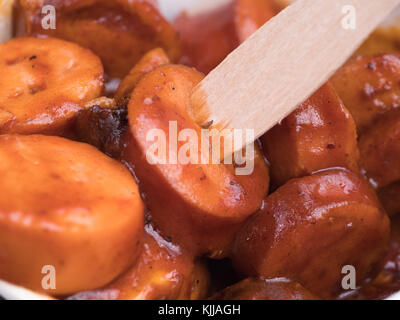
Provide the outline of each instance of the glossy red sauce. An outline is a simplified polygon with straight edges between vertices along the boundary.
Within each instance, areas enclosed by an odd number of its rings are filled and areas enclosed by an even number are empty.
[[[378,276],[373,281],[369,280],[359,288],[353,291],[345,293],[339,296],[338,299],[351,300],[366,300],[364,299],[373,300],[379,300],[384,299],[397,292],[400,292],[400,216],[392,218],[391,225],[391,239],[389,251],[383,263],[383,269]]]

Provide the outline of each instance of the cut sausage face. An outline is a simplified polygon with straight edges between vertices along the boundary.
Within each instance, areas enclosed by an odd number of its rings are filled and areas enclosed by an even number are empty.
[[[0,45],[0,133],[16,133],[25,134],[40,133],[57,135],[65,133],[69,128],[71,121],[84,103],[99,96],[103,89],[103,68],[99,59],[88,50],[80,47],[75,44],[56,39],[19,38]]]
[[[171,59],[176,60],[179,56],[179,46],[176,32],[162,16],[151,2],[139,0],[71,0],[67,1],[51,0],[42,1],[32,0],[18,0],[16,8],[17,35],[31,35],[40,36],[47,35],[75,42],[91,50],[100,57],[104,65],[106,73],[111,77],[120,78],[124,77],[129,71],[146,52],[154,48],[160,47],[164,48]],[[42,29],[42,4],[54,6],[57,14],[56,29]]]
[[[281,186],[290,179],[305,176],[319,170],[334,167],[345,167],[356,172],[359,172],[358,166],[359,154],[357,144],[357,135],[354,120],[337,95],[332,86],[328,83],[322,87],[279,124],[266,133],[261,139],[265,154],[270,163],[271,178],[275,186]]]
[[[291,180],[267,198],[262,209],[255,215],[251,217],[242,229],[236,239],[233,251],[233,260],[238,270],[247,275],[269,277],[288,277],[297,281],[313,293],[325,298],[332,298],[341,288],[342,268],[348,264],[355,267],[358,284],[368,276],[373,274],[386,253],[390,233],[389,220],[378,201],[374,192],[367,182],[359,179],[353,172],[338,169],[319,173],[303,178]]]
[[[334,86],[338,94],[353,116],[360,134],[377,119],[381,115],[400,106],[400,88],[399,84],[400,78],[400,55],[396,54],[381,54],[373,57],[362,56],[349,60],[331,79]]]
[[[233,0],[227,4],[206,12],[199,13],[195,15],[190,15],[184,12],[175,20],[174,25],[180,35],[183,56],[181,62],[184,64],[192,66],[205,73],[208,73],[224,60],[227,55],[272,17],[278,13],[281,8],[272,0]]]
[[[203,75],[192,69],[183,66],[167,65],[158,68],[143,77],[133,92],[128,108],[129,128],[125,137],[122,159],[132,166],[145,194],[152,218],[164,236],[170,237],[174,242],[192,249],[198,254],[223,255],[240,225],[247,217],[258,209],[264,196],[267,194],[269,181],[268,169],[260,151],[256,148],[253,173],[246,176],[235,175],[235,166],[222,164],[201,164],[202,155],[200,146],[196,152],[191,152],[191,156],[197,156],[198,161],[186,163],[182,161],[167,161],[163,164],[151,164],[147,156],[155,142],[148,138],[148,133],[155,129],[165,135],[167,160],[169,156],[170,123],[176,123],[178,135],[185,129],[190,129],[197,135],[193,140],[183,139],[177,142],[177,152],[184,145],[201,146],[201,129],[190,117],[187,110],[189,98],[193,87],[203,79]]]
[[[248,278],[227,288],[213,296],[212,299],[219,300],[317,300],[317,297],[309,292],[298,283],[289,280],[284,278],[269,279],[255,278]]]
[[[153,230],[151,226],[147,225],[143,238],[143,249],[141,255],[135,264],[126,272],[108,285],[101,289],[79,293],[68,299],[85,300],[156,300],[189,299],[192,288],[192,278],[197,269],[194,264],[192,256],[186,252],[181,252],[181,249],[177,246],[164,240]]]
[[[43,267],[49,265],[55,267],[56,277],[56,288],[45,292],[51,294],[68,294],[100,287],[108,283],[134,263],[140,251],[140,243],[143,227],[144,206],[141,200],[137,185],[129,172],[123,165],[99,152],[94,147],[60,138],[37,135],[28,136],[10,135],[1,135],[0,140],[0,191],[0,278],[42,292]]]

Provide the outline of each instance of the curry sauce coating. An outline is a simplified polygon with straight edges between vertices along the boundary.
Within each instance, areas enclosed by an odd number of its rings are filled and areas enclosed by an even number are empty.
[[[380,53],[373,55],[360,55],[349,60],[332,78],[332,82],[335,88],[354,118],[358,128],[360,156],[360,167],[376,188],[379,195],[388,212],[392,215],[398,212],[400,207],[398,199],[397,185],[400,179],[400,165],[398,157],[400,148],[399,119],[400,95],[400,57],[399,53],[387,54]]]
[[[272,182],[276,186],[281,186],[290,179],[305,176],[319,170],[334,167],[345,167],[355,172],[359,172],[358,164],[359,158],[359,152],[357,144],[357,133],[355,121],[338,96],[330,83],[326,83],[287,117],[261,137],[264,152],[269,162]]]

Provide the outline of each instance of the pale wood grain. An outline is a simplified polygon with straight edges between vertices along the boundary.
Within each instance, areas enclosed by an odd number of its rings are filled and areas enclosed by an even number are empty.
[[[257,138],[281,121],[314,92],[344,63],[366,38],[400,2],[399,0],[299,0],[272,19],[230,55],[195,88],[189,109],[196,121],[201,125],[219,129],[253,129]],[[343,28],[342,21],[345,16],[342,10],[345,5],[352,5],[356,10],[357,25],[355,30]],[[224,154],[229,155],[229,149]],[[240,146],[234,150],[240,150]]]

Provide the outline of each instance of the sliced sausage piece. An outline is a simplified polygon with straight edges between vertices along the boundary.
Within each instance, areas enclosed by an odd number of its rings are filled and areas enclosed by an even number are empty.
[[[369,177],[376,187],[385,187],[392,183],[400,180],[400,111],[396,112],[391,112],[386,115],[381,117],[378,121],[361,135],[359,143],[359,147],[361,156],[360,161],[361,168],[365,170],[365,174]]]
[[[49,294],[63,295],[96,288],[106,285],[134,263],[140,251],[140,243],[143,227],[144,207],[135,181],[128,170],[121,164],[98,151],[94,147],[62,138],[37,135],[26,136],[12,135],[1,135],[0,140],[0,232],[0,278],[42,292],[43,267],[49,265],[55,267],[56,277],[56,289],[45,291]]]
[[[289,280],[284,278],[267,279],[259,278],[248,278],[229,287],[214,295],[211,299],[214,300],[317,300],[317,297],[309,292],[298,283]]]
[[[338,94],[354,118],[360,134],[369,126],[373,125],[376,119],[381,115],[400,106],[400,54],[380,54],[372,57],[366,56],[359,56],[350,60],[340,69],[336,73],[332,78],[332,82]]]
[[[152,2],[140,0],[71,0],[67,1],[51,0],[42,1],[32,0],[17,0],[15,21],[16,23],[15,34],[20,35],[51,36],[75,42],[91,50],[100,57],[104,65],[106,73],[112,78],[123,78],[144,54],[154,48],[160,47],[164,48],[171,59],[175,60],[179,58],[179,48],[178,37],[175,31],[171,26],[162,16]],[[54,5],[57,16],[55,29],[43,29],[42,24],[43,15],[42,10],[42,5]]]
[[[331,85],[327,83],[302,104],[290,115],[265,134],[261,139],[266,157],[270,163],[271,179],[275,186],[280,186],[291,179],[308,175],[318,170],[334,167],[345,167],[356,172],[359,171],[358,167],[359,153],[357,145],[357,135],[354,120],[339,98]]]
[[[158,68],[144,76],[133,92],[128,107],[129,128],[123,140],[122,160],[134,170],[144,194],[153,220],[164,236],[169,237],[175,242],[191,249],[200,254],[206,253],[212,256],[224,256],[236,232],[245,219],[259,208],[264,197],[268,191],[269,180],[268,169],[259,149],[255,147],[254,170],[248,175],[238,175],[233,164],[212,164],[207,157],[202,157],[201,138],[201,129],[192,119],[187,110],[189,98],[193,87],[203,79],[203,75],[187,66],[166,65]],[[162,157],[163,152],[154,149],[160,141],[148,137],[149,132],[160,134],[165,136],[166,158]],[[169,144],[170,130],[175,125],[181,140],[177,141],[171,132],[171,145]],[[190,159],[181,156],[188,154],[184,146],[196,149],[190,155]],[[183,134],[189,134],[192,138],[183,137]],[[205,165],[201,163],[203,158],[206,158]],[[176,142],[176,153],[173,151]],[[173,154],[177,155],[175,162]],[[186,129],[190,129],[190,134]],[[170,156],[170,146],[172,151]]]
[[[187,65],[192,66],[205,73],[209,72],[225,59],[225,57],[267,21],[280,11],[280,6],[276,4],[274,0],[233,0],[225,4],[209,10],[194,14],[184,12],[175,20],[174,25],[179,32],[183,56],[181,62]]]
[[[65,134],[71,125],[72,121],[83,104],[99,96],[103,89],[103,68],[99,58],[86,49],[72,43],[56,39],[18,38],[0,45],[0,134],[7,133],[17,133],[24,134],[41,133],[55,135]]]
[[[277,277],[287,277],[302,284],[307,289],[323,298],[331,298],[341,290],[342,268],[347,265],[354,266],[358,284],[368,276],[373,276],[379,269],[379,264],[385,256],[390,235],[389,220],[370,185],[353,173],[346,170],[337,169],[318,173],[311,176],[291,180],[267,198],[262,209],[249,219],[236,238],[233,251],[233,261],[239,271],[248,276]]]
[[[143,247],[141,255],[136,263],[126,272],[111,283],[100,289],[79,293],[69,298],[72,300],[166,300],[189,299],[191,295],[193,284],[192,280],[198,277],[197,273],[202,267],[197,265],[192,256],[174,244],[163,239],[153,229],[150,225],[146,225],[143,240]]]
[[[170,61],[167,55],[164,50],[160,48],[156,48],[146,53],[130,71],[128,75],[123,79],[118,88],[115,94],[114,98],[119,104],[125,100],[129,99],[131,93],[138,83],[142,76],[151,71],[155,69],[156,67],[170,63]]]

